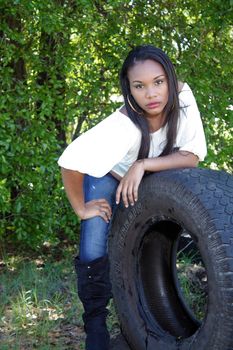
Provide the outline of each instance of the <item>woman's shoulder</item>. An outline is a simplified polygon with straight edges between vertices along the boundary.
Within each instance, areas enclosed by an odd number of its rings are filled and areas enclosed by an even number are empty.
[[[195,104],[196,106],[196,100],[192,91],[188,83],[186,82],[184,82],[180,91],[179,92],[179,98],[181,107],[188,107],[190,105]]]
[[[113,112],[104,118],[95,126],[97,126],[105,124],[116,124],[127,123],[131,123],[131,121],[128,117],[127,115],[122,108],[124,107],[122,107],[115,109]]]
[[[119,108],[119,112],[128,117],[128,115],[125,105],[124,105]]]
[[[180,93],[181,92],[183,88],[185,83],[181,81],[178,81],[178,92]]]
[[[112,133],[120,135],[123,137],[133,137],[137,138],[139,136],[140,132],[136,125],[132,122],[130,118],[127,116],[126,109],[125,110],[123,105],[105,118],[94,127],[88,131],[95,133],[97,132],[106,133]]]
[[[104,121],[115,124],[123,125],[127,125],[134,128],[135,126],[135,125],[132,121],[128,116],[125,106],[124,105],[119,108],[117,108],[114,112],[104,119],[102,120]]]
[[[192,92],[191,88],[187,82],[183,82],[179,81],[178,84],[178,90],[179,94],[187,92]]]

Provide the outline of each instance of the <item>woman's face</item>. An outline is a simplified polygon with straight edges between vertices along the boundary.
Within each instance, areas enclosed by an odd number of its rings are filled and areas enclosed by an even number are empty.
[[[133,67],[129,69],[128,74],[128,78],[129,80],[131,93],[138,105],[145,111],[145,115],[148,119],[152,119],[156,118],[162,121],[163,117],[163,111],[168,101],[168,94],[169,96],[167,78],[164,70],[161,64],[152,60],[138,61]]]

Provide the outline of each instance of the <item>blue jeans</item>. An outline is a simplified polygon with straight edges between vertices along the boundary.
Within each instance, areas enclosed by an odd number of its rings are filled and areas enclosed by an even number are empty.
[[[97,216],[92,218],[81,221],[80,245],[79,256],[81,262],[89,262],[106,255],[107,251],[107,243],[109,230],[111,222],[107,224],[101,217]],[[100,178],[92,177],[94,176],[85,175],[84,180],[84,190],[85,202],[95,199],[103,198],[107,200],[112,208],[112,213],[116,209],[115,196],[119,181],[113,177],[109,172],[108,174]]]

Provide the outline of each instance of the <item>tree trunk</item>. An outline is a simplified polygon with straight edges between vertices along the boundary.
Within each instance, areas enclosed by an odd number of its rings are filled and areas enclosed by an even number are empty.
[[[65,39],[62,33],[57,33],[55,40],[55,35],[46,33],[42,30],[40,40],[40,61],[42,62],[43,70],[38,73],[37,80],[37,84],[41,86],[45,86],[46,85],[50,87],[52,91],[56,92],[56,96],[61,96],[64,100],[65,96],[66,87],[65,76],[58,65],[56,68],[56,81],[58,84],[59,88],[54,88],[51,73],[52,68],[56,66],[56,50],[59,45],[63,45]],[[57,137],[62,147],[66,145],[66,138],[64,125],[62,123],[56,116],[56,101],[54,100],[53,110],[51,116],[50,114],[50,119],[54,124],[57,131]],[[36,104],[37,114],[39,115],[42,110],[42,100],[37,100]],[[65,105],[64,107],[64,113],[65,111]]]

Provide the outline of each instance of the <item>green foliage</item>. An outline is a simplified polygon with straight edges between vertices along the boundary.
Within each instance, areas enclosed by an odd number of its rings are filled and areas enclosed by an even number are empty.
[[[119,105],[110,98],[119,94],[118,73],[123,59],[131,47],[138,44],[151,43],[165,50],[175,63],[180,79],[188,82],[194,91],[202,115],[207,137],[209,153],[205,163],[206,166],[232,171],[232,106],[230,100],[232,65],[232,13],[233,5],[231,0],[206,2],[199,0],[121,1],[52,0],[45,2],[22,0],[0,1],[1,19],[1,42],[2,50],[0,71],[1,75],[2,91],[0,98],[0,175],[0,237],[38,248],[46,241],[54,242],[66,238],[75,240],[78,227],[78,220],[72,212],[65,197],[57,164],[57,160],[63,149],[73,138],[105,117]]]
[[[61,246],[55,250],[47,249],[46,255],[41,254],[38,258],[38,253],[33,255],[31,251],[22,255],[14,251],[14,257],[10,254],[3,254],[0,248],[0,267],[1,293],[0,316],[1,342],[1,349],[28,350],[33,348],[40,349],[84,349],[84,342],[85,338],[82,318],[83,308],[77,296],[77,281],[73,266],[73,257],[75,253],[75,247],[66,246],[65,250]],[[112,336],[120,331],[113,304],[110,302],[109,309],[108,326]]]
[[[177,275],[180,288],[184,302],[196,318],[200,321],[204,319],[207,309],[208,300],[208,296],[207,275],[205,267],[201,259],[198,264],[195,261],[195,257],[198,257],[198,251],[189,254],[183,253],[177,256],[176,266],[177,270]]]
[[[81,319],[82,309],[81,305],[78,301],[76,287],[76,280],[72,264],[74,252],[69,251],[64,255],[60,251],[60,260],[55,260],[41,256],[35,260],[30,254],[30,259],[25,259],[17,253],[14,257],[5,255],[1,261],[1,308],[0,324],[2,332],[1,347],[6,346],[6,349],[31,349],[32,345],[37,348],[64,348],[69,336],[70,342],[77,342],[78,339],[70,339],[69,331],[73,331],[74,335],[81,324]]]

